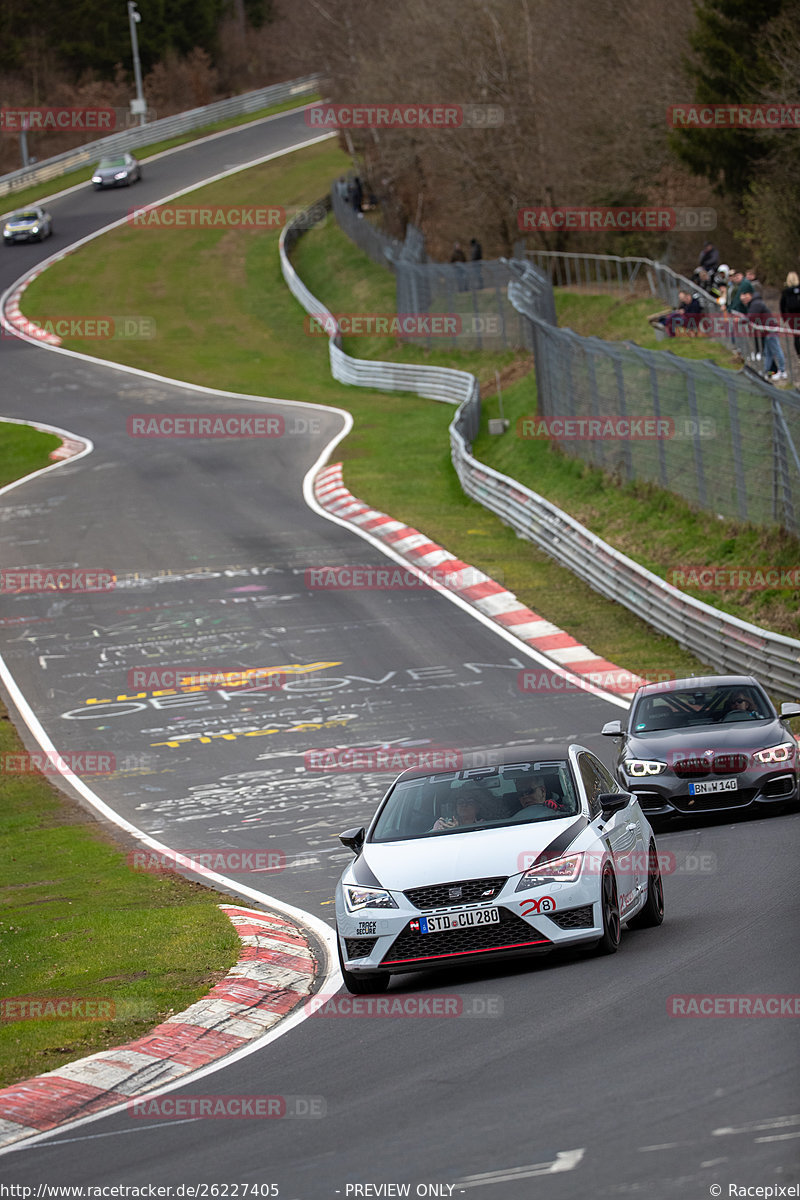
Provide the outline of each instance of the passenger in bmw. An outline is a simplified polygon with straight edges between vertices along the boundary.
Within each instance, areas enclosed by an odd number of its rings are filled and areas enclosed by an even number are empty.
[[[479,793],[470,792],[460,795],[456,801],[456,810],[454,815],[450,817],[439,817],[434,824],[431,831],[436,832],[454,828],[473,827],[480,824],[484,824],[485,820],[482,815],[482,802]]]

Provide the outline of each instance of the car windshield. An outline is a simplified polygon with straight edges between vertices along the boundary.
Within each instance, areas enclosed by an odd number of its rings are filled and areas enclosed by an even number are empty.
[[[24,221],[28,222],[38,220],[39,215],[36,211],[30,210],[26,210],[14,214],[10,219],[12,221]]]
[[[527,760],[495,768],[486,768],[440,773],[399,781],[389,794],[369,838],[372,843],[440,836],[540,821],[556,820],[578,815],[580,807],[569,763],[563,760]]]
[[[109,159],[111,158],[103,158],[98,165],[98,169],[122,168],[126,166],[126,160],[123,158]]]
[[[763,692],[751,685],[722,685],[710,687],[689,688],[646,695],[640,698],[631,719],[631,730],[636,735],[665,730],[774,719],[774,714]]]

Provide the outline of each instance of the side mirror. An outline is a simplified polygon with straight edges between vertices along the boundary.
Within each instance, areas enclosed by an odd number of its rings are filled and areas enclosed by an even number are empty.
[[[615,719],[606,723],[603,727],[601,733],[604,736],[613,736],[618,737],[623,735],[622,727],[620,719]]]
[[[357,856],[360,854],[364,844],[366,831],[364,827],[347,830],[339,836],[340,842]]]
[[[785,702],[781,704],[781,717],[785,717],[789,718],[800,715],[800,704],[793,702]]]
[[[618,792],[616,793],[607,793],[601,794],[596,797],[604,816],[610,816],[622,810],[628,806],[631,798],[630,794],[626,792]]]

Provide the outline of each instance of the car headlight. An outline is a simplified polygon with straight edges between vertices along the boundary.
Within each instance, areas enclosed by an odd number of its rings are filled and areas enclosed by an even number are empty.
[[[34,234],[38,234],[40,226],[36,225],[35,225],[31,227],[30,232]]]
[[[655,760],[644,760],[633,758],[624,759],[624,768],[627,775],[636,778],[659,775],[665,771],[667,767],[666,763]]]
[[[121,171],[123,172],[119,172],[115,173],[114,178],[117,179],[122,179],[126,177],[127,173],[127,171]]]
[[[754,753],[753,757],[761,765],[786,763],[794,760],[795,752],[795,745],[791,742],[786,742]]]
[[[356,911],[363,908],[398,908],[397,904],[389,892],[384,889],[351,885],[345,885],[343,889],[347,906],[350,911]]]
[[[578,853],[547,861],[543,864],[535,865],[523,874],[515,890],[519,891],[556,882],[571,882],[578,878],[581,869],[583,854]]]

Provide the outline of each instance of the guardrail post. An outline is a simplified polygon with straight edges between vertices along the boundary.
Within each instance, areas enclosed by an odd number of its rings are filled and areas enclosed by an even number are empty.
[[[694,380],[693,376],[687,373],[685,377],[689,410],[694,427],[693,439],[695,467],[697,486],[698,503],[701,508],[707,509],[708,505],[700,431],[699,415]]]
[[[734,465],[734,475],[736,487],[737,509],[740,519],[746,521],[748,516],[747,495],[743,463],[741,437],[738,406],[738,393],[733,380],[728,385],[728,403],[731,443]]]
[[[776,523],[782,524],[793,532],[797,532],[787,454],[787,443],[795,449],[781,409],[779,398],[773,398],[772,403],[773,420],[772,429],[773,453],[773,513]]]
[[[654,364],[651,359],[649,367],[654,416],[658,422],[661,418],[661,408],[658,384],[658,375]],[[657,449],[659,468],[659,482],[664,489],[668,489],[668,479],[665,442],[663,438],[657,438]]]
[[[619,415],[623,417],[627,415],[623,364],[620,356],[615,356],[614,367],[617,386],[617,403]],[[620,455],[624,471],[625,479],[629,482],[633,479],[632,460],[632,451],[630,439],[622,439]]]

